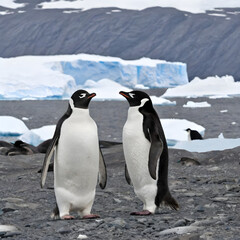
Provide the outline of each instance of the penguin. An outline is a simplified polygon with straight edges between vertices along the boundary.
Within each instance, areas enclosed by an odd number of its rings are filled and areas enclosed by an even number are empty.
[[[120,93],[128,102],[130,106],[128,112],[127,120],[123,128],[123,135],[122,135],[124,155],[126,163],[125,168],[125,176],[128,183],[133,185],[134,191],[137,196],[143,203],[143,211],[137,212],[132,212],[131,215],[147,215],[154,214],[157,208],[162,204],[168,205],[172,209],[178,210],[179,206],[176,200],[171,196],[168,185],[168,149],[163,129],[158,116],[152,104],[150,97],[145,92],[137,91],[125,92],[121,91]]]
[[[38,151],[36,147],[32,145],[27,143],[20,140],[17,140],[13,145],[6,153],[7,156],[22,155],[31,155],[37,153],[38,153]]]
[[[196,165],[201,165],[201,164],[198,160],[191,158],[187,157],[183,157],[177,162],[179,162],[183,165],[189,166]]]
[[[37,146],[37,149],[39,153],[46,153],[47,150],[52,140],[53,139],[50,139],[46,140],[41,143]]]
[[[198,131],[194,130],[192,130],[189,128],[186,129],[186,130],[188,133],[188,139],[189,141],[194,140],[203,140],[202,136],[201,135]]]
[[[70,98],[67,111],[60,119],[57,124],[54,135],[45,156],[43,164],[41,179],[41,187],[44,186],[50,161],[54,152],[54,188],[56,200],[56,206],[51,216],[54,220],[58,218],[67,220],[75,217],[69,214],[72,211],[76,211],[83,219],[96,218],[100,215],[91,214],[91,211],[95,196],[96,187],[99,173],[99,184],[102,189],[106,187],[107,175],[105,163],[99,145],[97,126],[95,122],[90,116],[88,106],[91,100],[97,94],[93,93],[89,94],[86,90],[77,90]]]
[[[14,146],[12,145],[14,144],[4,141],[0,140],[0,154],[2,155],[6,155],[7,151]]]

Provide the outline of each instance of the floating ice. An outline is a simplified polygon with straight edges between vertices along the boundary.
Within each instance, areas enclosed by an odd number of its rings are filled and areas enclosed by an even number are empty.
[[[190,108],[200,108],[207,107],[211,107],[211,106],[208,102],[204,101],[206,102],[198,102],[188,101],[187,103],[183,105],[183,107]]]
[[[212,95],[213,96],[240,95],[240,82],[234,82],[234,78],[231,76],[225,76],[221,77],[215,76],[217,77],[209,77],[203,80],[197,77],[187,84],[182,86],[178,86],[174,88],[170,89],[166,89],[168,90],[163,94],[163,97],[197,97],[210,96],[212,99]]]
[[[183,119],[161,119],[161,122],[169,145],[174,145],[178,141],[184,141],[188,139],[188,137],[187,132],[184,130],[188,128],[194,129],[198,131],[204,136],[205,128],[193,122]],[[33,129],[29,130],[26,132],[21,136],[20,135],[20,140],[26,142],[35,146],[39,145],[41,142],[46,140],[52,138],[55,130],[55,125],[48,125],[50,126],[45,126],[37,129]]]
[[[178,141],[187,141],[188,139],[188,134],[186,131],[187,128],[189,128],[193,130],[197,130],[202,136],[204,136],[205,130],[205,128],[193,122],[189,121],[185,119],[161,119],[161,122],[164,130],[168,145],[171,146],[175,145]]]
[[[0,116],[0,136],[18,136],[24,133],[24,132],[28,131],[28,129],[24,122],[19,119],[16,118],[11,116]]]
[[[35,146],[39,145],[40,143],[44,141],[52,138],[56,127],[55,125],[48,125],[40,128],[34,129],[29,130],[24,133],[24,134],[19,137],[19,139],[27,143],[31,144]]]
[[[190,152],[200,152],[217,151],[221,151],[227,149],[231,149],[240,146],[240,138],[234,139],[228,139],[220,137],[216,138],[214,138],[202,140],[186,141],[177,142],[176,145],[172,146],[171,148],[177,149],[181,149],[186,150]]]

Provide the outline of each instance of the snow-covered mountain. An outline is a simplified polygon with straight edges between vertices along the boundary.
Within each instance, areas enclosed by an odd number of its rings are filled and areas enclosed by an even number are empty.
[[[116,57],[131,60],[146,57],[153,59],[161,59],[172,62],[182,62],[187,64],[189,78],[190,80],[197,76],[203,78],[215,75],[221,76],[226,75],[233,75],[235,80],[240,80],[240,41],[240,27],[239,23],[240,17],[240,0],[185,0],[179,1],[167,0],[151,0],[147,1],[139,0],[111,0],[107,1],[89,0],[68,1],[64,0],[59,1],[35,0],[0,0],[0,57],[12,57],[26,55],[52,55],[85,53]]]

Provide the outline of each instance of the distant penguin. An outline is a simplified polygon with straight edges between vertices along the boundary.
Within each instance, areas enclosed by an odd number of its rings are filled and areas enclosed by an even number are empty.
[[[126,98],[130,106],[128,112],[128,117],[123,129],[123,147],[125,159],[126,160],[125,173],[126,179],[129,184],[132,183],[136,194],[143,203],[143,211],[130,213],[133,215],[145,215],[154,214],[157,208],[162,204],[168,205],[173,209],[177,210],[179,206],[176,200],[171,196],[168,185],[168,149],[164,133],[158,116],[153,107],[150,97],[145,93],[141,91],[137,91],[125,92],[121,91],[120,94]]]
[[[14,144],[5,141],[1,141],[0,139],[0,154],[2,155],[6,155],[7,151],[14,146],[12,145]]]
[[[188,139],[189,141],[194,140],[202,140],[203,139],[201,135],[198,131],[194,130],[192,130],[189,128],[186,129],[186,130],[188,133]]]
[[[177,162],[179,162],[183,165],[189,166],[196,165],[201,165],[201,164],[198,160],[191,158],[187,157],[183,157]]]
[[[38,152],[41,153],[46,153],[48,148],[51,143],[52,139],[47,139],[49,140],[46,140],[38,145],[37,148]]]
[[[54,187],[56,199],[56,207],[53,212],[52,218],[71,219],[75,217],[69,214],[72,211],[76,211],[82,218],[95,218],[100,216],[91,213],[91,211],[95,196],[96,186],[99,173],[99,181],[101,189],[105,188],[107,178],[105,164],[99,145],[97,126],[95,122],[90,116],[88,106],[90,101],[96,94],[94,93],[90,94],[84,90],[78,90],[70,98],[67,112],[62,117],[58,122],[56,128],[52,141],[48,149],[44,160],[41,181],[41,186],[44,186],[51,157],[54,151]]]
[[[13,145],[6,153],[6,155],[10,156],[19,155],[31,155],[37,153],[38,153],[38,151],[36,147],[30,144],[24,142],[20,140],[17,140]]]

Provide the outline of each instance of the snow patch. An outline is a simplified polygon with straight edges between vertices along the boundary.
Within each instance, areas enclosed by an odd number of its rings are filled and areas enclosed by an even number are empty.
[[[147,0],[149,1],[141,0],[110,0],[106,1],[92,0],[70,1],[62,0],[58,0],[60,1],[42,2],[38,6],[44,9],[75,9],[88,10],[94,8],[116,8],[134,10],[142,10],[147,8],[156,7],[170,7],[175,8],[180,10],[195,13],[203,13],[209,10],[213,10],[216,8],[231,8],[240,7],[239,0],[213,0],[209,1],[205,0],[183,0],[179,1],[173,0]]]
[[[15,9],[23,7],[27,4],[23,3],[15,3],[15,0],[1,0],[0,3],[0,7],[8,8],[13,9]]]

